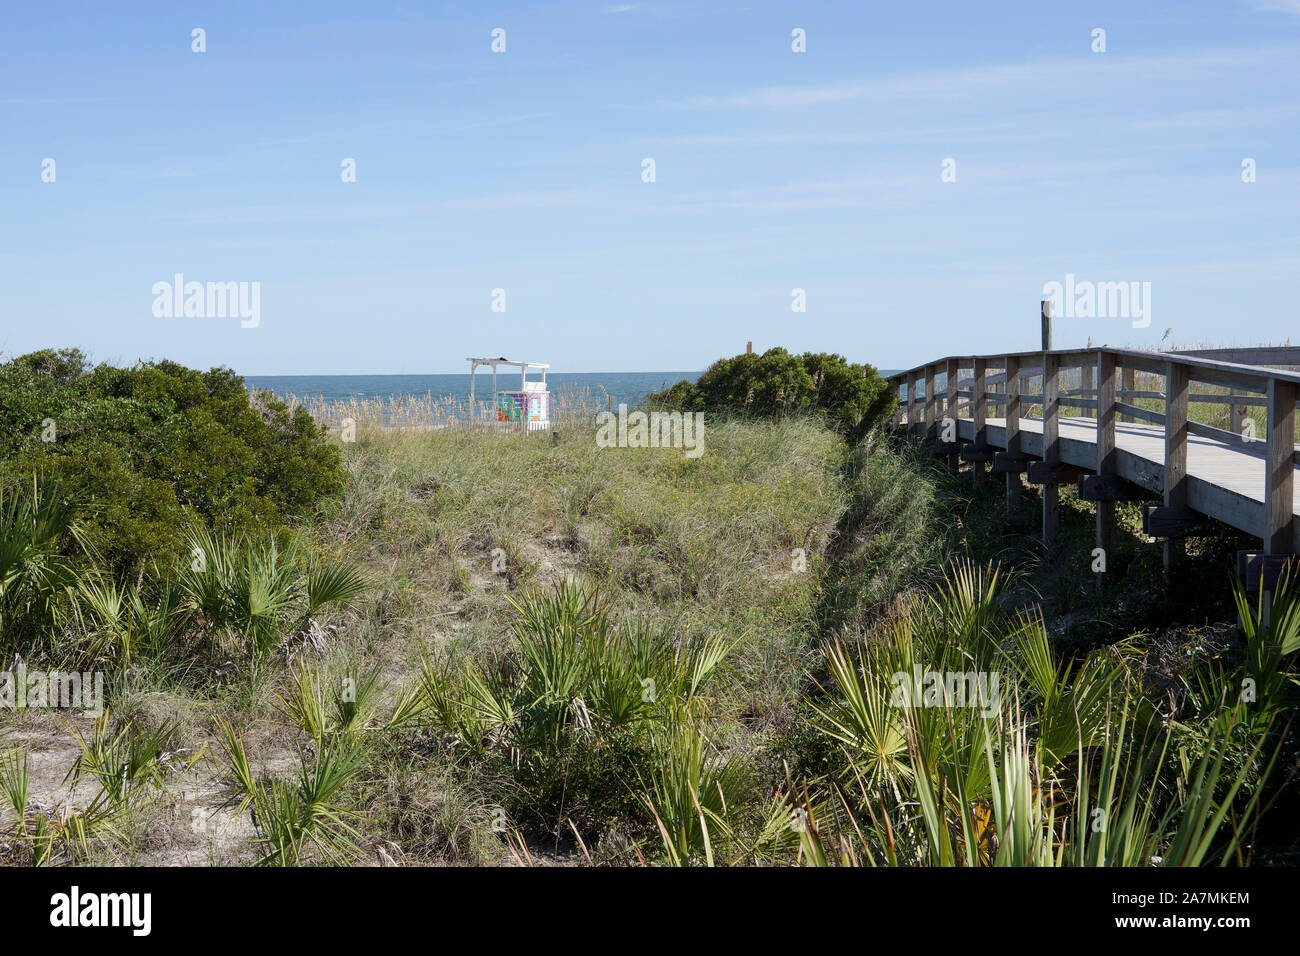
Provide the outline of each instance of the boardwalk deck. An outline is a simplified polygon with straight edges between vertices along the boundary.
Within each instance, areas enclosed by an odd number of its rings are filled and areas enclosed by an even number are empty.
[[[1265,525],[1265,448],[1260,440],[1258,452],[1235,447],[1194,435],[1188,437],[1189,505],[1197,511],[1208,514],[1247,533],[1263,537]],[[1116,423],[1115,430],[1118,455],[1117,474],[1153,492],[1163,492],[1165,439],[1163,427],[1137,423]],[[1095,418],[1059,418],[1061,461],[1088,470],[1095,469],[1097,426]],[[1020,418],[1020,451],[1035,457],[1043,457],[1042,418]],[[988,444],[1006,449],[1006,419],[988,418],[985,423]],[[975,421],[961,418],[957,422],[958,435],[964,440],[975,440]],[[1293,505],[1293,514],[1300,516],[1300,507]]]
[[[1244,578],[1269,591],[1283,567],[1300,553],[1300,525],[1297,436],[1300,372],[1279,366],[1300,363],[1300,349],[1248,349],[1191,353],[1145,352],[1103,346],[1096,349],[1038,351],[980,356],[947,356],[889,377],[900,400],[900,423],[909,437],[933,440],[955,468],[959,457],[972,462],[974,479],[980,482],[987,460],[1006,473],[1008,508],[1017,507],[1024,459],[1042,459],[1027,466],[1027,479],[1042,486],[1042,539],[1046,547],[1056,539],[1058,524],[1058,484],[1086,470],[1100,476],[1085,485],[1097,508],[1097,544],[1105,553],[1113,534],[1114,499],[1132,500],[1138,486],[1164,500],[1145,514],[1144,527],[1163,539],[1166,570],[1182,559],[1181,536],[1197,531],[1204,515],[1260,538],[1261,550],[1238,553]],[[1228,430],[1197,419],[1191,409],[1228,405]],[[1094,413],[1097,417],[1065,417],[1062,406]],[[1262,409],[1262,428],[1246,413],[1251,408]],[[1022,416],[1034,407],[1043,409],[1040,419]],[[1147,378],[1141,390],[1135,384],[1138,373]],[[1163,400],[1163,412],[1151,407],[1152,400]],[[991,454],[1005,447],[1011,456]]]

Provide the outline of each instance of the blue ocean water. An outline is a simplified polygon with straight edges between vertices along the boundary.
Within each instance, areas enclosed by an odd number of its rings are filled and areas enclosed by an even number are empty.
[[[245,381],[251,387],[270,391],[280,397],[292,395],[302,399],[318,396],[329,401],[350,399],[386,399],[405,396],[468,399],[470,387],[469,372],[458,374],[408,375],[316,375],[246,376]],[[554,392],[586,388],[598,394],[601,387],[618,401],[635,408],[647,394],[683,379],[697,380],[701,372],[638,372],[568,373],[547,371],[547,387]],[[476,398],[491,401],[491,375],[479,372],[475,387]],[[519,370],[510,371],[503,369],[498,373],[498,388],[518,387]],[[531,369],[528,380],[536,380],[540,373]]]

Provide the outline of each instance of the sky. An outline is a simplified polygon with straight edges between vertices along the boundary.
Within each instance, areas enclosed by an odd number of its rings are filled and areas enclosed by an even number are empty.
[[[1279,344],[1300,341],[1300,0],[817,2],[335,2],[0,3],[0,357],[68,345],[115,364],[166,358],[199,368],[226,365],[245,375],[462,372],[467,355],[508,355],[575,372],[695,369],[746,347],[836,352],[881,368],[906,368],[940,357],[1038,348],[1040,301],[1049,282],[1126,282],[1146,291],[1148,325],[1126,315],[1056,314],[1055,347]],[[226,315],[159,315],[157,283],[257,283],[257,323]]]

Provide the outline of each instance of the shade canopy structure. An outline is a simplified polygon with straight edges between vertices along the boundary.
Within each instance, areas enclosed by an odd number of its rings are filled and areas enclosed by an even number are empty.
[[[502,357],[471,357],[467,359],[471,366],[470,407],[477,410],[475,398],[476,372],[480,365],[492,368],[492,390],[497,422],[503,426],[517,425],[528,431],[543,429],[549,425],[550,399],[546,383],[546,372],[550,364],[509,359]],[[500,366],[520,369],[520,383],[518,389],[498,389],[497,373]],[[541,369],[541,379],[529,381],[528,372],[534,369]]]
[[[497,392],[497,371],[499,366],[519,367],[521,376],[521,391],[527,390],[527,373],[529,369],[542,369],[540,384],[545,391],[546,371],[549,367],[549,363],[542,363],[513,360],[503,357],[490,358],[478,357],[470,357],[466,359],[471,363],[471,378],[470,401],[474,402],[476,369],[480,366],[491,366],[493,379],[492,390],[494,398]]]

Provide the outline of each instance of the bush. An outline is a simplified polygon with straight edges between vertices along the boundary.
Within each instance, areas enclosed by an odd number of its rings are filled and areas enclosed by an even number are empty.
[[[857,438],[888,413],[892,398],[888,385],[872,366],[850,363],[841,354],[808,352],[798,357],[777,346],[761,354],[746,353],[714,362],[694,385],[684,380],[647,398],[651,404],[682,411],[709,409],[771,417],[799,411],[823,414],[836,429]]]
[[[79,505],[89,543],[111,569],[126,574],[156,556],[181,554],[183,532],[195,515],[221,533],[275,532],[289,520],[310,513],[322,499],[340,493],[344,479],[338,449],[325,443],[323,431],[303,408],[291,411],[268,392],[250,396],[241,377],[224,367],[201,373],[169,361],[140,363],[130,368],[91,364],[78,349],[36,351],[0,365],[0,484],[30,486],[33,474],[55,483]]]

